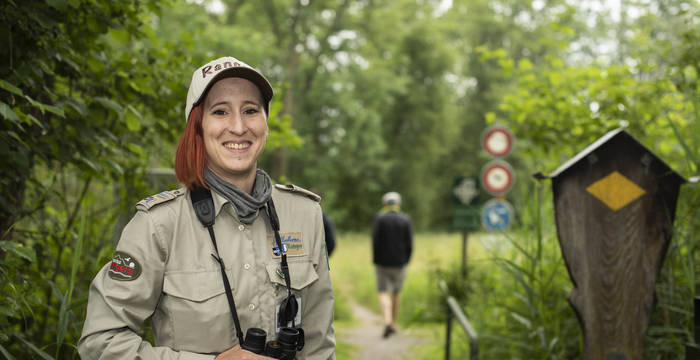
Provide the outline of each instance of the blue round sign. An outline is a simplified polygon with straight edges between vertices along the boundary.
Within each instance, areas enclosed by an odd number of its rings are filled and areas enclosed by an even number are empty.
[[[484,205],[481,218],[483,227],[490,231],[498,231],[507,229],[512,221],[514,211],[512,205],[505,200],[495,199],[491,199]]]

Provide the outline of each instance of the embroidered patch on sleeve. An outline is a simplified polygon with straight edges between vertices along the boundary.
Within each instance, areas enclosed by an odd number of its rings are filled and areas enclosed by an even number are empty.
[[[110,278],[121,281],[129,281],[137,279],[141,273],[142,267],[135,258],[128,254],[123,252],[117,251],[114,256],[109,268],[108,274]]]
[[[280,233],[282,244],[283,250],[287,255],[291,257],[298,256],[305,256],[306,254],[305,248],[304,246],[303,237],[301,232],[290,232],[288,233]],[[269,236],[268,240],[271,245],[272,256],[276,258],[280,257],[280,252],[275,241],[274,236]]]

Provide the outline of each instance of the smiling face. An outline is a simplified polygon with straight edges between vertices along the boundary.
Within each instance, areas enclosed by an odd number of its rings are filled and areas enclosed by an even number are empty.
[[[258,88],[251,82],[245,79],[233,77],[217,81],[208,92],[202,108],[203,114],[202,123],[203,137],[207,155],[207,167],[218,176],[227,181],[250,193],[254,182],[257,165],[257,160],[263,151],[268,133],[267,116],[264,111],[262,96]]]

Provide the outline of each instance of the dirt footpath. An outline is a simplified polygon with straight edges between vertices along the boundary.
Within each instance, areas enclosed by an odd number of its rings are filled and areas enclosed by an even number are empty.
[[[402,360],[411,358],[410,351],[411,347],[419,343],[426,342],[427,340],[411,336],[410,332],[399,327],[398,331],[386,339],[382,337],[384,327],[380,316],[372,312],[368,309],[358,304],[353,304],[352,307],[355,319],[357,320],[357,326],[349,329],[343,329],[341,341],[351,344],[357,349],[352,358],[359,360]]]

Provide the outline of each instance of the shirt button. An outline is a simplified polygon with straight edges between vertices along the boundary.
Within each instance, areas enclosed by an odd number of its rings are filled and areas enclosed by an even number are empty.
[[[242,225],[239,225],[238,229],[240,230],[238,231],[243,231],[245,230],[245,226],[241,224]]]
[[[249,310],[251,311],[255,310],[256,307],[254,303],[253,305],[252,303],[248,305]]]
[[[249,270],[251,267],[251,265],[247,263],[245,265],[244,263],[244,268],[245,270]]]

